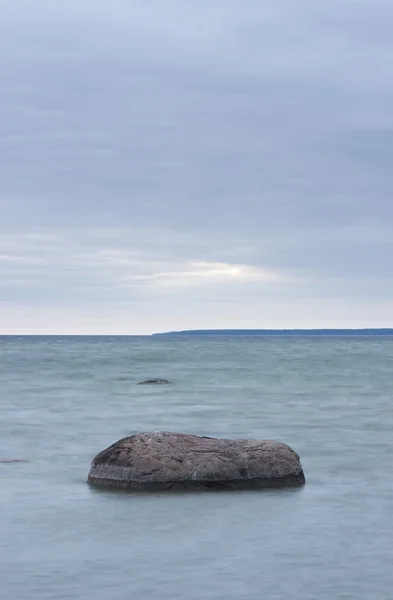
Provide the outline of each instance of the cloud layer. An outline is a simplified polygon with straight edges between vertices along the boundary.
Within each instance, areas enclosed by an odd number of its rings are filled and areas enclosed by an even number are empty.
[[[166,329],[230,327],[392,326],[393,288],[393,218],[391,157],[393,150],[393,85],[390,72],[392,4],[389,0],[250,1],[245,4],[224,0],[127,2],[122,0],[37,2],[18,0],[3,3],[0,31],[0,333],[148,333]]]

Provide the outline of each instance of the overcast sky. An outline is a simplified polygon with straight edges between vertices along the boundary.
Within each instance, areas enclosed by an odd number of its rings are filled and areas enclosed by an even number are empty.
[[[393,0],[128,0],[2,0],[0,8],[0,333],[142,333],[188,328],[393,327]]]

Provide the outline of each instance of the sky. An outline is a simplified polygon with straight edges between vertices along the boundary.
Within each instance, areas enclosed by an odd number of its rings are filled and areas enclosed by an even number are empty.
[[[2,0],[0,8],[0,334],[148,334],[159,331],[206,328],[393,327],[393,36],[393,1],[387,0],[158,0]]]

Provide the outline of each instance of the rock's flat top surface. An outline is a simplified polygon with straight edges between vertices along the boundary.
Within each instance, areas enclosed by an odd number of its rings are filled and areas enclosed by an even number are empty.
[[[234,440],[218,439],[178,433],[162,432],[151,432],[137,434],[120,440],[97,455],[92,462],[88,480],[89,484],[111,487],[145,491],[157,491],[173,489],[224,488],[255,488],[304,485],[305,480],[299,457],[289,446],[277,441],[249,440]]]

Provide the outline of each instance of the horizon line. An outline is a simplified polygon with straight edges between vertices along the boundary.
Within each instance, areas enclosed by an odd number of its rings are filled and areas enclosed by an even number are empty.
[[[273,328],[269,329],[245,328],[209,329],[197,329],[177,330],[148,333],[140,333],[136,334],[130,333],[33,333],[0,333],[0,338],[11,337],[141,337],[189,335],[217,335],[221,334],[228,335],[236,335],[243,334],[247,335],[280,334],[305,334],[309,333],[313,334],[318,333],[332,334],[371,333],[391,333],[393,336],[393,327],[373,327],[351,328],[337,328],[332,327],[328,328],[291,328],[279,329]]]

